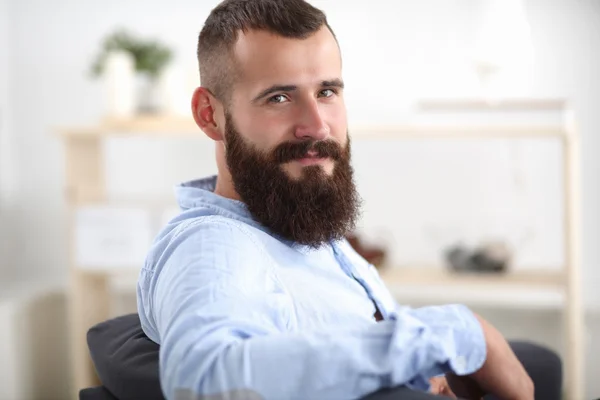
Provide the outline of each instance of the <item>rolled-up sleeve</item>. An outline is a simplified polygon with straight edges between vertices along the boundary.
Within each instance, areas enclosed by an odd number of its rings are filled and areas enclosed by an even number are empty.
[[[223,226],[223,222],[201,222],[172,238],[156,258],[156,268],[144,270],[140,278],[138,305],[145,331],[160,344],[160,377],[164,394],[169,399],[356,399],[382,388],[403,385],[426,390],[428,377],[451,371],[459,375],[469,374],[480,368],[485,359],[485,341],[478,321],[468,309],[459,305],[419,308],[399,308],[390,320],[348,328],[333,327],[322,331],[299,332],[288,329],[290,320],[295,318],[293,302],[269,272],[268,261],[251,237],[234,226]]]

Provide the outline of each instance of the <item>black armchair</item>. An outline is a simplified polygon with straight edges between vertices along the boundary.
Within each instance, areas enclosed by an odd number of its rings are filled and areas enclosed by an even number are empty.
[[[92,360],[103,386],[82,389],[79,393],[80,400],[164,400],[159,379],[159,345],[148,338],[143,331],[137,314],[128,314],[97,324],[88,331],[87,340]],[[557,355],[549,349],[527,342],[512,342],[511,346],[536,384],[536,399],[560,400],[562,376],[562,364]],[[380,390],[360,400],[436,400],[449,399],[445,396],[436,396],[426,393],[414,391],[404,387]],[[493,397],[486,396],[486,400],[492,400]]]

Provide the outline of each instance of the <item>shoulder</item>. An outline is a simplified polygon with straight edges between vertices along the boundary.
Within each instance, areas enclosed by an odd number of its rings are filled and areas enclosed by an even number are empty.
[[[222,291],[224,287],[248,290],[253,287],[258,289],[266,287],[274,281],[273,262],[259,236],[251,226],[240,221],[222,216],[211,215],[190,218],[167,227],[150,248],[138,282],[138,293],[150,297],[163,298],[173,296],[173,292],[192,290],[217,290]]]
[[[220,216],[202,216],[171,225],[162,232],[151,247],[138,279],[137,292],[138,311],[146,332],[150,337],[158,338],[155,322],[160,309],[176,309],[178,304],[193,293],[197,297],[201,297],[204,305],[219,298],[230,296],[232,292],[244,292],[250,290],[260,290],[273,285],[272,273],[269,261],[255,234],[243,223]]]
[[[256,235],[250,227],[239,221],[221,216],[210,215],[192,218],[168,226],[160,233],[150,249],[144,267],[157,273],[165,263],[176,263],[182,266],[183,262],[202,261],[202,264],[214,268],[225,268],[236,261],[241,261],[242,257],[260,257],[262,253],[262,247]]]

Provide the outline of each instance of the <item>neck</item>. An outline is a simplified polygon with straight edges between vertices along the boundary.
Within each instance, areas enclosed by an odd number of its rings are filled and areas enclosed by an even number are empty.
[[[221,196],[229,199],[241,201],[241,199],[234,187],[231,175],[227,166],[225,158],[225,150],[222,142],[215,142],[215,154],[218,173],[214,193]]]
[[[214,193],[220,196],[234,200],[241,201],[241,198],[235,190],[232,183],[230,175],[224,177],[223,174],[219,173],[217,179],[215,188]]]

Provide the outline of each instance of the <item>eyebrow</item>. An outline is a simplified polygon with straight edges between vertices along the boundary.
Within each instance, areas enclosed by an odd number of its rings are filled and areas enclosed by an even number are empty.
[[[286,85],[276,84],[264,90],[257,95],[251,102],[257,102],[262,99],[274,93],[279,92],[292,92],[298,89],[297,85]],[[320,86],[324,88],[329,87],[333,87],[341,89],[345,88],[342,79],[334,78],[336,79],[326,80],[322,81]]]
[[[335,79],[322,81],[321,86],[324,87],[333,87],[341,89],[345,88],[344,87],[344,82],[340,79],[336,79],[338,78]]]

